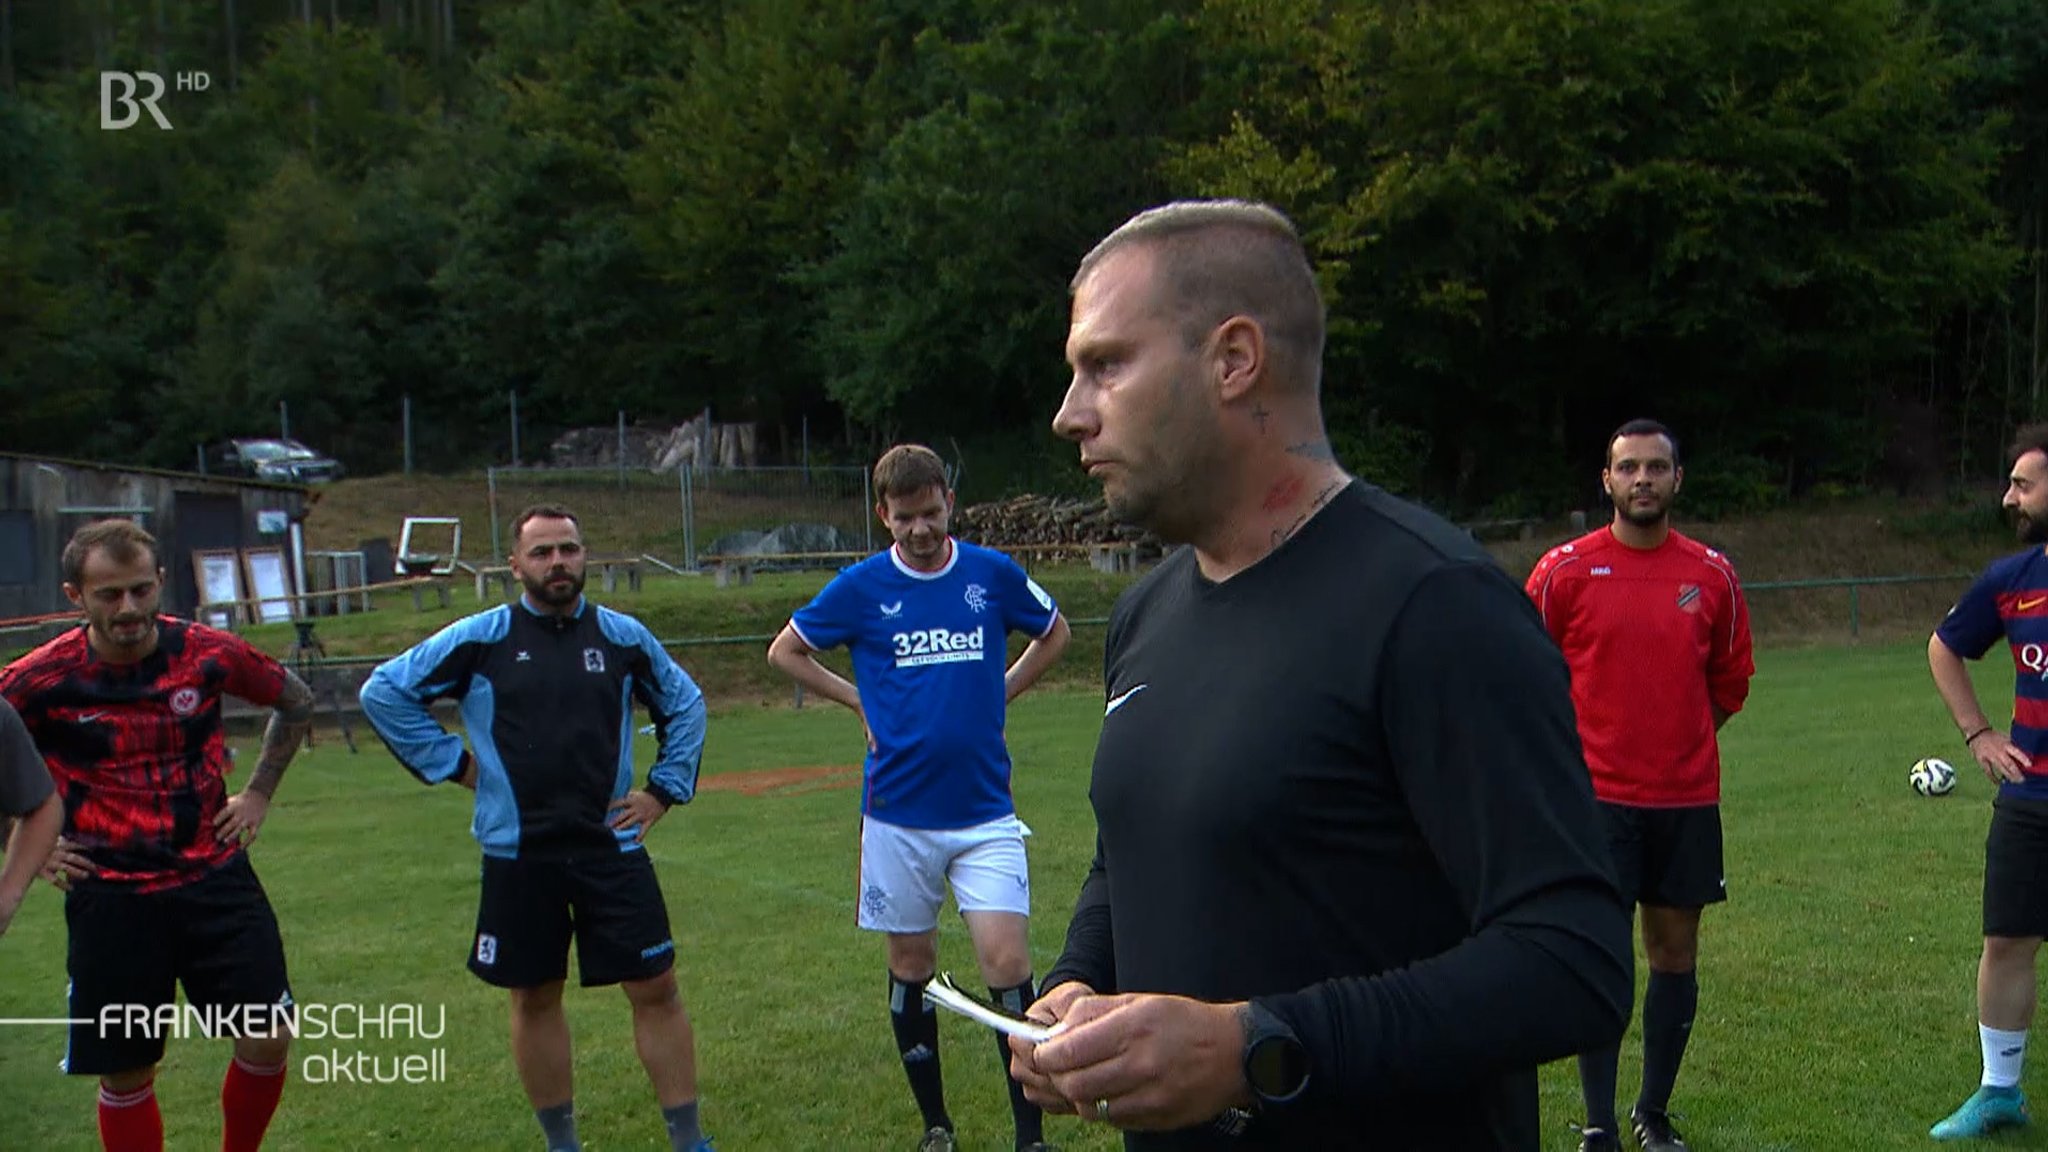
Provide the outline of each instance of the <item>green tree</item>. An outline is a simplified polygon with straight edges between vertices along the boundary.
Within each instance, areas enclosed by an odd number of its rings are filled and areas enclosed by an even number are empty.
[[[2012,259],[1985,193],[1996,142],[1987,127],[1957,118],[1950,97],[1961,68],[1888,0],[1698,3],[1687,0],[1481,0],[1453,7],[1281,5],[1280,39],[1246,37],[1276,7],[1256,0],[1218,0],[1207,8],[1210,51],[1255,62],[1278,43],[1309,67],[1268,75],[1227,135],[1181,152],[1174,169],[1206,189],[1270,195],[1297,211],[1334,276],[1332,409],[1351,423],[1375,412],[1428,437],[1432,486],[1470,503],[1506,497],[1554,508],[1620,417],[1660,412],[1713,454],[1770,460],[1773,481],[1789,488],[1834,470],[1856,476],[1876,454],[1867,434],[1842,453],[1839,432],[1867,415],[1867,398],[1930,343],[1929,316],[1994,293]]]
[[[2003,299],[1991,308],[1952,314],[1943,343],[1924,378],[1931,383],[1923,399],[1930,408],[1946,398],[1953,412],[1954,445],[1963,476],[2002,466],[2003,448],[2012,424],[2048,416],[2048,7],[2025,0],[1915,0],[1947,42],[1966,55],[1970,66],[1954,93],[1961,116],[2002,120],[2004,151],[1992,192],[2023,255]]]
[[[637,415],[675,415],[674,392],[688,353],[675,339],[674,307],[652,265],[625,177],[637,136],[701,20],[702,4],[680,2],[625,4],[534,0],[494,12],[486,24],[492,43],[478,64],[480,90],[469,119],[445,140],[465,165],[450,256],[433,278],[454,360],[454,390],[489,412],[502,411],[506,391],[516,390],[544,428],[578,422],[607,422],[621,406]]]
[[[1044,424],[1066,382],[1058,359],[1066,328],[1068,276],[1091,243],[1123,216],[1168,194],[1157,170],[1161,136],[1177,127],[1177,114],[1161,110],[1160,95],[1189,87],[1191,38],[1181,17],[1152,7],[1050,5],[1003,17],[972,40],[953,41],[929,32],[919,37],[909,70],[924,88],[927,111],[903,121],[862,168],[858,185],[833,222],[834,250],[802,279],[816,291],[822,317],[813,339],[834,399],[862,424],[917,433],[1005,428],[1048,439]]]
[[[0,445],[17,452],[67,444],[78,455],[120,450],[122,422],[137,416],[117,401],[122,381],[113,364],[134,358],[123,346],[130,333],[109,323],[115,300],[112,289],[95,271],[92,251],[81,232],[97,215],[101,201],[83,174],[82,163],[58,117],[38,106],[0,96],[0,396],[10,416],[0,434]]]
[[[359,237],[350,190],[317,170],[301,156],[283,161],[267,184],[249,199],[250,215],[230,226],[222,279],[203,312],[176,404],[166,416],[165,435],[187,441],[234,432],[250,434],[275,428],[280,402],[289,405],[294,431],[321,444],[341,434],[347,422],[364,411],[376,389],[377,357],[351,273]]]
[[[719,411],[788,427],[806,414],[824,415],[826,368],[811,337],[820,312],[803,272],[830,258],[836,245],[830,226],[854,192],[860,164],[901,119],[910,103],[906,58],[915,25],[911,4],[872,5],[851,0],[751,0],[732,4],[693,45],[687,70],[670,81],[633,160],[630,178],[664,284],[678,304],[676,336],[691,357],[687,395]]]

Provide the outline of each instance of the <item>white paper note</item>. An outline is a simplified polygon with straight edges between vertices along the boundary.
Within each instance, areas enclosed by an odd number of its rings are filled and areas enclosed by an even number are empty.
[[[1023,1038],[1033,1043],[1040,1043],[1057,1033],[1059,1026],[1043,1024],[961,990],[954,982],[950,972],[939,976],[927,985],[924,995],[931,1003],[981,1023],[1007,1035]]]

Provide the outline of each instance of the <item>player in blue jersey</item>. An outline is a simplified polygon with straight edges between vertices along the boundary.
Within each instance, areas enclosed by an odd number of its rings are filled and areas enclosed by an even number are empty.
[[[2029,1120],[2019,1084],[2035,999],[2035,957],[2048,927],[2048,886],[2038,881],[2048,863],[2048,546],[2048,423],[2021,429],[2012,449],[2013,462],[2003,504],[2027,550],[1992,563],[1948,614],[1929,642],[1929,663],[1936,685],[1971,754],[1998,788],[1986,849],[1983,901],[1984,946],[1978,974],[1977,997],[1983,1065],[1980,1088],[1929,1133],[1937,1140],[1971,1139]],[[1964,662],[1980,658],[2002,637],[2008,644],[2017,670],[2011,733],[2001,732],[1985,718]]]
[[[818,696],[838,702],[861,716],[867,735],[858,911],[860,928],[887,933],[890,1009],[895,1038],[925,1129],[919,1152],[950,1152],[956,1146],[943,1095],[936,1018],[922,993],[935,971],[937,916],[949,882],[993,996],[1018,1012],[1035,1000],[1028,938],[1029,878],[1023,839],[1029,832],[1017,816],[1010,790],[1011,765],[1003,735],[1007,702],[1028,689],[1059,656],[1069,640],[1069,627],[1046,592],[1003,554],[952,539],[947,530],[954,499],[940,458],[924,446],[903,445],[886,452],[874,471],[877,513],[892,535],[894,546],[840,572],[810,604],[798,611],[769,647],[768,661]],[[1042,1116],[1013,1080],[1009,1085],[1018,1149],[1043,1149]],[[842,646],[849,648],[857,687],[818,663],[815,653]],[[1006,671],[1006,638],[1014,630],[1033,639]],[[1009,1051],[998,1034],[995,1045],[1006,1069]]]
[[[469,968],[485,982],[510,990],[513,1058],[551,1152],[576,1151],[570,1034],[562,1005],[569,943],[574,936],[582,985],[621,984],[631,1007],[636,1050],[656,1092],[674,1152],[711,1152],[699,1126],[693,1033],[673,976],[675,949],[664,900],[642,840],[670,807],[692,799],[706,730],[702,692],[637,619],[584,600],[585,556],[577,518],[560,505],[540,505],[523,511],[513,524],[511,566],[525,589],[519,600],[460,620],[376,669],[360,693],[366,716],[403,765],[425,783],[456,782],[477,792],[473,831],[484,851],[480,904]],[[643,788],[633,789],[632,706],[636,700],[652,714],[660,749]],[[458,700],[469,740],[444,730],[427,709],[431,701]]]

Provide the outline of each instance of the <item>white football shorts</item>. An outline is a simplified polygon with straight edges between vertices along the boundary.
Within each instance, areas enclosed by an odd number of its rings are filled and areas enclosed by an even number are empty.
[[[1011,815],[963,829],[934,830],[905,828],[863,816],[859,881],[858,924],[862,929],[900,934],[913,934],[935,930],[948,882],[961,912],[1008,912],[1029,916],[1030,884],[1024,841],[1031,831],[1017,816]]]

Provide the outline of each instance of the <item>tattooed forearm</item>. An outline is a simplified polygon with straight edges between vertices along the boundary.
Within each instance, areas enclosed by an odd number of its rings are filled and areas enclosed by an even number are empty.
[[[294,674],[287,670],[285,685],[275,704],[273,713],[266,727],[256,767],[247,785],[249,790],[267,798],[272,796],[292,758],[310,731],[313,718],[313,699],[311,690]]]

